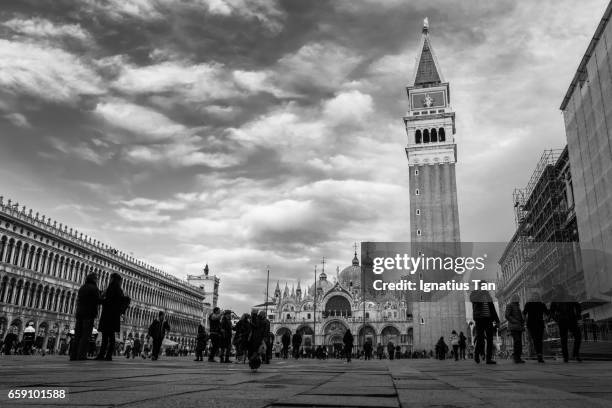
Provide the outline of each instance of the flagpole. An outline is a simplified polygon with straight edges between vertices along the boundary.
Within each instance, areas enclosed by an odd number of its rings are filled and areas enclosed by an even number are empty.
[[[316,286],[317,278],[317,268],[315,264],[314,273],[314,284],[313,305],[313,347],[317,348],[316,347],[316,300],[317,290]]]

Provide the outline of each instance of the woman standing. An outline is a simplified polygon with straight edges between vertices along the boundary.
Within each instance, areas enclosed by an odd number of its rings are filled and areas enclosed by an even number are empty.
[[[120,331],[120,317],[126,310],[129,305],[130,301],[129,297],[124,296],[123,290],[121,289],[122,277],[117,273],[113,273],[110,277],[109,285],[104,294],[102,302],[102,311],[99,323],[99,329],[102,333],[102,342],[100,350],[96,360],[101,360],[112,361],[112,356],[115,349],[115,333]]]

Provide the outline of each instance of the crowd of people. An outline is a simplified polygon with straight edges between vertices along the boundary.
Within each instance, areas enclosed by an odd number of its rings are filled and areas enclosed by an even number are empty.
[[[325,346],[305,346],[301,333],[286,331],[275,341],[275,337],[270,331],[270,323],[264,311],[243,314],[236,324],[232,324],[232,313],[229,309],[222,312],[217,306],[208,317],[208,333],[201,323],[198,328],[195,352],[195,361],[204,361],[204,356],[210,362],[230,363],[232,356],[237,363],[249,363],[250,368],[256,370],[262,363],[268,365],[273,355],[284,360],[288,358],[345,359],[349,364],[353,358],[368,360],[374,359],[427,358],[463,360],[472,357],[479,364],[483,358],[486,364],[496,364],[493,356],[495,331],[499,328],[500,320],[490,293],[485,290],[474,290],[470,296],[473,311],[474,329],[474,347],[470,346],[464,333],[453,330],[448,337],[448,344],[442,336],[435,345],[435,351],[402,351],[401,347],[390,341],[385,345],[378,343],[375,348],[370,338],[360,347],[356,348],[353,334],[347,329],[342,339],[343,345]],[[75,316],[76,324],[71,340],[62,344],[60,354],[70,354],[70,360],[84,360],[89,357],[98,360],[110,361],[114,356],[123,355],[127,358],[150,358],[154,361],[159,358],[164,338],[171,329],[164,312],[160,311],[149,327],[146,341],[130,337],[124,343],[118,344],[114,334],[120,331],[121,317],[130,305],[130,298],[125,295],[121,287],[122,277],[116,273],[112,274],[107,288],[101,293],[97,285],[97,274],[90,273],[78,293]],[[539,362],[543,363],[543,340],[547,320],[554,320],[558,325],[563,361],[569,362],[568,333],[574,337],[572,357],[580,362],[581,333],[578,322],[581,317],[580,303],[570,300],[562,285],[554,288],[557,300],[546,306],[535,292],[521,311],[519,295],[514,295],[506,307],[505,316],[513,341],[513,360],[518,364],[526,362],[522,359],[523,343],[523,333],[526,329],[531,339]],[[33,326],[27,325],[20,343],[15,333],[9,333],[0,349],[5,353],[33,354],[40,349]],[[188,355],[191,350],[181,347],[166,349],[166,355]],[[97,331],[93,326],[101,306],[101,312]],[[101,345],[97,347],[98,332],[102,334]]]

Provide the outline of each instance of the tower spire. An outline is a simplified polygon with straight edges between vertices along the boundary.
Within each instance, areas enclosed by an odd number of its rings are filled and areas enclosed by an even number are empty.
[[[423,22],[422,34],[418,51],[413,77],[412,86],[434,86],[445,82],[440,69],[437,58],[432,48],[429,36],[429,19],[426,17]]]

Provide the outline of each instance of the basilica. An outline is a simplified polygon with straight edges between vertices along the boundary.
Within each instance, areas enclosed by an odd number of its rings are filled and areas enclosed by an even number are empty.
[[[298,332],[302,335],[302,344],[305,349],[321,345],[331,348],[341,345],[344,333],[349,328],[354,335],[356,348],[361,348],[365,341],[371,341],[374,346],[380,343],[386,346],[390,340],[396,346],[401,347],[402,352],[411,352],[413,345],[413,319],[406,302],[396,295],[390,294],[374,295],[369,291],[363,290],[360,262],[355,251],[352,263],[341,271],[337,268],[335,277],[330,280],[324,269],[319,273],[316,280],[303,289],[300,281],[290,289],[286,283],[282,291],[279,283],[276,284],[273,300],[267,304],[257,305],[255,309],[263,310],[267,307],[272,332],[277,340],[287,331],[291,334]]]

